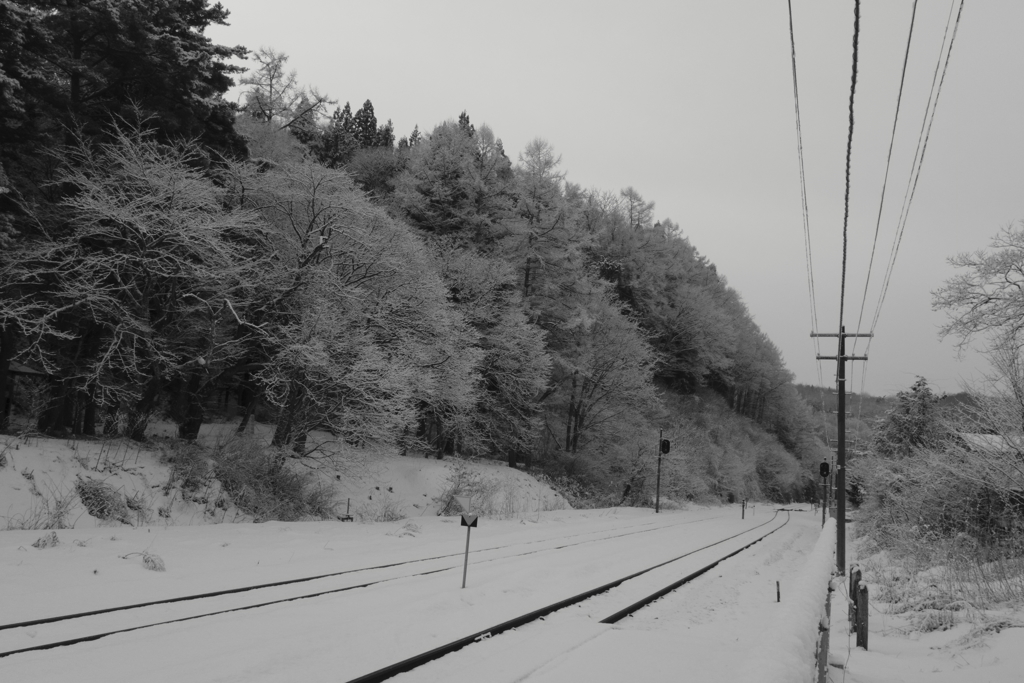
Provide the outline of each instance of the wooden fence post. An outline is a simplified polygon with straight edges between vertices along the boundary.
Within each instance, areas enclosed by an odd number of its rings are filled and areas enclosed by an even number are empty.
[[[818,674],[817,683],[827,683],[828,665],[829,639],[831,596],[833,589],[830,581],[825,606],[825,613],[819,623],[819,639],[817,656]]]
[[[851,565],[850,570],[850,576],[848,593],[849,599],[849,629],[852,633],[856,628],[858,623],[857,618],[858,607],[857,602],[857,592],[862,579],[862,573],[859,567]]]
[[[866,584],[859,584],[856,596],[857,614],[857,634],[856,643],[857,647],[863,647],[866,651],[868,648],[868,588]]]

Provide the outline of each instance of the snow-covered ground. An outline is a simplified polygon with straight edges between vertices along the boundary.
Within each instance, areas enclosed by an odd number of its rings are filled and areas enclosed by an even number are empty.
[[[952,623],[927,625],[929,614],[918,611],[899,612],[898,606],[881,602],[877,597],[883,594],[878,584],[867,581],[870,595],[868,650],[856,647],[856,636],[849,631],[848,581],[837,581],[832,606],[832,621],[830,651],[830,680],[848,683],[1017,683],[1024,680],[1024,612],[1019,605],[1004,605],[985,610],[971,609],[963,613],[946,615]],[[851,544],[852,562],[858,561],[856,544]]]
[[[41,533],[17,530],[0,535],[0,562],[5,580],[0,588],[6,623],[122,604],[430,558],[441,558],[363,571],[276,589],[148,608],[141,614],[113,613],[86,620],[0,631],[0,652],[77,636],[164,621],[285,597],[298,591],[317,592],[380,581],[370,586],[277,605],[142,629],[70,646],[0,658],[0,681],[108,680],[211,681],[347,680],[522,613],[737,534],[734,538],[645,575],[640,585],[631,585],[439,661],[405,676],[411,680],[451,679],[450,667],[469,680],[516,680],[515,671],[533,672],[544,680],[575,680],[554,672],[566,650],[606,633],[607,643],[593,642],[600,652],[623,651],[629,667],[675,667],[709,650],[705,645],[658,655],[658,643],[668,636],[661,623],[698,633],[732,664],[739,664],[731,649],[753,641],[777,609],[774,581],[781,580],[784,597],[800,587],[788,584],[801,555],[818,533],[811,513],[794,513],[788,525],[761,506],[742,520],[736,507],[655,513],[649,510],[548,511],[518,520],[483,520],[473,532],[468,587],[460,589],[465,531],[454,519],[433,517],[385,524],[316,523],[65,530],[57,532],[61,544],[41,550],[30,545]],[[775,533],[706,576],[649,610],[655,616],[628,619],[613,627],[595,622],[657,587],[683,575],[781,525]],[[473,653],[494,646],[516,661],[517,668],[493,665],[501,657]],[[144,569],[139,552],[158,555],[167,569],[161,573]],[[631,640],[648,643],[643,664]]]
[[[820,532],[820,517],[809,510],[776,513],[770,505],[751,507],[743,520],[737,505],[655,512],[649,509],[567,510],[554,492],[528,475],[497,464],[475,463],[482,474],[510,482],[499,487],[520,497],[515,509],[483,519],[472,532],[467,588],[461,588],[466,531],[454,517],[436,517],[434,499],[445,485],[452,464],[434,460],[381,456],[370,466],[334,478],[341,494],[365,510],[385,496],[405,518],[391,522],[322,522],[218,523],[225,509],[207,515],[202,503],[178,501],[170,517],[151,516],[149,526],[94,520],[81,509],[68,516],[76,528],[55,530],[57,545],[46,548],[47,530],[11,530],[0,533],[0,625],[302,578],[310,581],[0,631],[0,654],[113,630],[122,632],[94,641],[0,657],[0,682],[57,681],[345,681],[661,562],[685,556],[585,602],[471,646],[393,679],[400,682],[718,681],[757,680],[766,647],[785,641],[786,616],[809,587],[801,584]],[[1018,681],[1024,658],[1022,615],[1009,611],[985,630],[964,625],[925,634],[908,632],[906,619],[872,610],[870,651],[857,650],[848,634],[843,586],[833,600],[830,680],[857,683],[948,681]],[[122,490],[162,490],[168,471],[156,452],[33,438],[8,451],[8,465],[0,470],[0,512],[18,521],[43,492],[65,490],[74,476],[115,478]],[[641,611],[613,625],[599,621],[640,598],[769,532],[768,537]]]

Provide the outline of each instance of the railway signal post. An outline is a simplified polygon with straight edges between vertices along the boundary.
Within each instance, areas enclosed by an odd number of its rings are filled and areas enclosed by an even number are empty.
[[[656,498],[656,513],[660,513],[660,480],[662,456],[670,452],[670,441],[663,438],[663,430],[659,430],[659,443],[657,469]]]

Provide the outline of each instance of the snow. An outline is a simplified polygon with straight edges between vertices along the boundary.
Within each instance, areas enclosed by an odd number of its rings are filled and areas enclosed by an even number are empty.
[[[1019,683],[1024,669],[1024,612],[1019,605],[998,605],[990,609],[973,608],[961,617],[970,619],[951,627],[921,630],[921,612],[905,611],[879,600],[880,586],[867,580],[870,595],[869,624],[869,650],[856,647],[856,635],[849,632],[848,582],[836,580],[837,590],[833,595],[830,652],[830,680],[856,683]],[[851,562],[858,562],[856,543],[847,547],[852,553]]]
[[[819,631],[819,623],[824,615],[824,607],[834,569],[836,519],[828,519],[796,582],[798,588],[785,605],[767,638],[753,650],[738,679],[744,681],[770,683],[793,683],[816,680],[816,666],[814,657]]]
[[[519,520],[484,519],[474,532],[467,590],[459,589],[464,531],[452,518],[426,518],[387,524],[308,523],[123,529],[108,537],[92,529],[59,530],[60,546],[41,550],[29,545],[40,532],[20,531],[0,535],[0,566],[6,579],[0,589],[6,622],[228,587],[445,555],[450,557],[361,572],[260,592],[149,608],[127,624],[168,620],[296,593],[385,580],[374,586],[262,608],[144,629],[73,646],[0,658],[0,680],[60,681],[85,670],[89,680],[122,680],[144,674],[151,681],[347,680],[549,603],[766,522],[771,516],[741,520],[736,506],[655,514],[649,509],[550,511]],[[703,551],[645,576],[643,583],[553,615],[538,627],[525,627],[451,656],[464,680],[496,680],[489,655],[468,668],[457,659],[493,644],[519,665],[502,671],[541,670],[596,634],[629,630],[595,623],[639,596],[749,541],[769,526]],[[42,626],[0,631],[0,650],[5,651],[74,636],[84,625],[68,623],[53,631]],[[790,540],[815,532],[808,515],[775,532],[782,546],[755,544],[758,555],[745,561],[761,567]],[[146,571],[137,557],[120,559],[125,553],[148,548],[165,560],[166,572]],[[126,626],[126,614],[114,613],[93,619],[87,628],[102,631]],[[766,610],[774,610],[774,577],[761,576],[758,599]],[[735,587],[717,589],[711,580],[694,593],[701,598],[710,589],[724,605]],[[429,666],[404,676],[413,680],[434,680]],[[411,574],[445,567],[443,571],[421,577]],[[610,653],[626,641],[605,647]],[[595,537],[619,536],[596,543]]]
[[[147,433],[154,438],[152,445],[142,446],[129,440],[51,439],[29,435],[18,437],[0,435],[0,449],[9,464],[0,468],[0,528],[19,528],[52,513],[64,501],[60,526],[101,527],[109,523],[91,517],[75,494],[75,481],[82,479],[104,482],[125,496],[142,502],[142,510],[133,513],[131,523],[140,525],[171,526],[250,522],[252,518],[231,505],[218,506],[219,485],[215,482],[201,491],[186,493],[169,486],[171,472],[164,451],[170,449],[165,439],[175,431],[172,424],[155,421]],[[341,466],[320,472],[321,481],[334,487],[342,515],[349,505],[353,517],[379,518],[384,507],[403,517],[435,514],[437,506],[433,499],[441,492],[456,462],[349,449]],[[494,508],[526,512],[569,507],[562,496],[528,474],[494,461],[459,461],[482,482],[490,482],[494,500],[474,501]],[[200,434],[200,440],[210,445],[233,437],[234,424],[206,424]],[[272,429],[266,425],[257,425],[255,435],[269,443]]]
[[[488,476],[509,478],[523,499],[516,512],[482,517],[472,533],[467,588],[460,589],[466,533],[456,518],[435,516],[432,500],[446,481],[449,463],[434,460],[379,456],[373,465],[337,480],[341,494],[360,506],[388,489],[406,518],[389,523],[289,522],[218,524],[197,505],[176,507],[172,518],[155,518],[156,524],[136,527],[82,518],[74,529],[57,529],[57,547],[33,547],[43,530],[16,530],[0,533],[0,602],[3,624],[304,577],[322,577],[295,584],[107,614],[56,624],[0,630],[0,653],[84,635],[161,624],[70,646],[0,657],[0,682],[116,681],[140,679],[152,683],[253,681],[346,681],[636,571],[689,554],[585,602],[468,647],[393,679],[399,683],[481,681],[530,683],[681,680],[714,681],[811,680],[818,621],[833,561],[834,522],[821,531],[820,517],[809,509],[775,513],[767,504],[748,510],[743,520],[739,506],[699,507],[671,511],[625,508],[593,510],[554,509],[558,497],[526,474],[500,465],[478,464]],[[832,601],[831,658],[831,679],[862,683],[898,681],[1017,681],[1024,658],[1024,629],[1012,627],[1019,615],[1007,612],[1005,630],[971,635],[967,626],[906,638],[894,617],[872,615],[871,652],[855,649],[848,638],[842,581]],[[33,438],[13,453],[13,466],[0,469],[0,513],[23,514],[26,468],[35,472],[35,480],[56,487],[78,474],[71,443]],[[775,529],[766,538],[639,612],[610,626],[599,621],[633,602]],[[141,472],[114,471],[127,491],[132,481],[151,487],[167,475],[157,455],[140,452]],[[145,569],[143,551],[163,560],[165,572]],[[265,607],[231,612],[250,605],[285,600]]]

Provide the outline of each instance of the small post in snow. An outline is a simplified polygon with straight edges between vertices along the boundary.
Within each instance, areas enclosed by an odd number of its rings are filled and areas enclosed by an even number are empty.
[[[777,603],[780,603],[781,601],[780,582],[776,580],[777,598]]]

